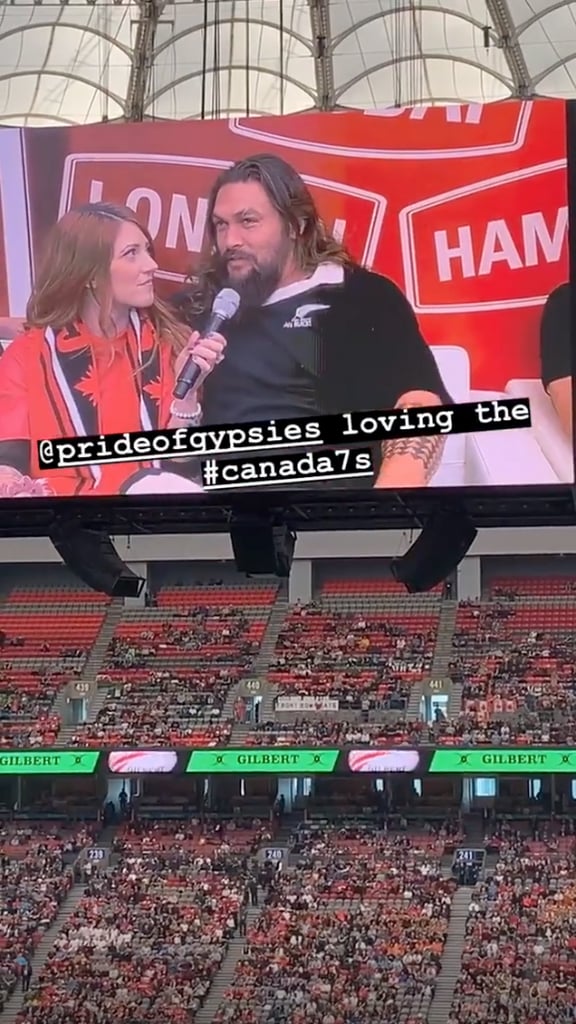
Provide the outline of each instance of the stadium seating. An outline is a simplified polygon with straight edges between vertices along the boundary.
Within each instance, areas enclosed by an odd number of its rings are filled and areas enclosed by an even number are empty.
[[[192,609],[204,606],[228,608],[248,606],[252,608],[260,607],[265,608],[273,605],[278,592],[278,585],[265,584],[261,585],[236,585],[217,586],[210,585],[183,587],[167,587],[160,590],[157,597],[157,608],[172,610]]]
[[[441,859],[459,837],[443,824],[399,833],[381,833],[368,823],[341,821],[332,825],[311,820],[291,834],[291,871],[269,873],[265,900],[247,933],[243,953],[214,1020],[219,1024],[271,1024],[278,1019],[314,1024],[355,1019],[360,1009],[367,1024],[425,1024],[441,965],[456,884],[442,868]],[[58,931],[45,964],[26,997],[17,1024],[93,1024],[110,1020],[188,1024],[203,1006],[238,925],[239,914],[254,875],[253,853],[270,836],[241,822],[137,821],[120,825],[114,844],[114,864],[103,873],[95,871]],[[495,870],[472,892],[462,964],[449,1024],[538,1021],[565,1024],[573,1007],[574,887],[570,868],[576,849],[576,836],[558,824],[542,824],[536,832],[513,820],[495,822],[486,846],[500,849]],[[69,891],[73,877],[64,860],[94,839],[88,830],[29,822],[5,827],[0,834],[2,901],[0,905],[0,1005],[17,983],[23,958],[28,958]],[[511,1006],[517,1016],[503,1016]]]
[[[321,592],[322,597],[326,599],[333,598],[349,598],[363,600],[369,597],[404,597],[404,605],[406,600],[406,591],[404,585],[392,579],[348,579],[340,580],[336,579],[327,581],[322,585]],[[427,594],[418,599],[428,605],[430,595],[442,596],[442,586],[438,585]]]
[[[90,650],[100,632],[110,599],[85,589],[71,588],[19,588],[12,589],[7,599],[0,607],[0,747],[54,745],[60,726],[60,717],[53,712],[53,704],[60,690],[81,673]]]
[[[576,596],[567,582],[549,579],[542,582],[532,580],[502,580],[493,586],[491,601],[477,604],[463,603],[458,610],[453,646],[454,655],[450,668],[451,677],[462,684],[462,714],[451,729],[464,742],[493,742],[495,737],[504,742],[512,741],[521,744],[570,742],[576,726],[576,689],[573,668],[576,651]],[[542,587],[543,592],[538,598],[535,587]]]
[[[442,590],[408,597],[392,579],[333,579],[322,583],[317,600],[289,608],[278,638],[268,677],[280,697],[328,697],[339,704],[338,715],[311,716],[305,711],[279,712],[242,733],[246,745],[359,744],[409,744],[571,743],[576,733],[576,691],[572,668],[576,652],[576,585],[570,578],[501,576],[492,579],[482,603],[462,602],[458,608],[449,673],[462,687],[462,710],[429,725],[405,714],[413,687],[430,671],[442,604]],[[96,719],[76,729],[71,745],[151,745],[214,746],[228,743],[234,725],[230,689],[250,672],[278,594],[277,584],[209,584],[160,588],[150,607],[124,613],[111,641],[100,677]],[[63,687],[81,674],[88,654],[100,632],[111,599],[77,587],[16,587],[0,607],[0,748],[55,745],[61,722],[54,706]]]
[[[115,632],[98,683],[106,695],[95,721],[78,729],[71,742],[76,745],[153,745],[207,746],[227,743],[233,723],[222,714],[229,688],[246,674],[260,647],[278,587],[268,585],[235,587],[204,586],[160,589],[154,607],[125,613]]]
[[[564,577],[524,576],[520,577],[497,577],[490,583],[490,593],[493,598],[508,596],[513,598],[550,597],[569,595],[576,596],[576,584],[570,578]]]
[[[328,1021],[362,1020],[404,1022],[425,1019],[432,996],[447,931],[454,882],[442,878],[440,859],[445,844],[437,837],[425,836],[385,838],[365,828],[320,826],[301,832],[294,848],[298,863],[291,873],[282,872],[272,883],[263,913],[249,934],[246,952],[238,964],[234,981],[215,1020],[219,1024],[262,1024],[280,1019],[313,1024]]]
[[[518,832],[509,830],[500,846],[500,855],[492,877],[475,891],[470,909],[460,977],[453,1001],[450,1024],[473,1020],[478,1024],[506,1021],[557,1024],[571,1020],[576,999],[574,976],[574,951],[576,947],[575,887],[572,868],[576,846],[574,835],[563,839],[553,836],[544,840],[532,840]]]
[[[411,686],[422,679],[431,666],[439,617],[441,592],[437,591],[408,601],[394,581],[347,581],[325,583],[318,601],[291,609],[278,639],[269,679],[285,695],[301,697],[327,697],[338,701],[341,711],[355,711],[361,709],[402,710],[409,698]]]
[[[221,1024],[426,1024],[436,989],[457,885],[450,875],[451,853],[466,842],[456,807],[450,824],[443,821],[448,780],[432,779],[439,791],[414,799],[409,778],[394,779],[393,810],[372,779],[337,779],[307,800],[305,820],[296,827],[270,806],[274,785],[260,791],[248,774],[238,795],[229,777],[213,790],[238,815],[236,799],[250,819],[220,820],[206,814],[173,820],[176,806],[199,798],[192,781],[179,779],[153,780],[144,809],[137,799],[113,819],[110,866],[85,880],[16,1019],[18,1024],[192,1024],[207,1002],[254,881],[262,848],[289,845],[288,869],[268,874],[264,903],[253,909],[239,962],[236,953],[214,1021]],[[462,685],[462,713],[430,724],[390,711],[430,669],[442,606],[441,592],[408,599],[392,581],[329,581],[310,605],[290,607],[278,638],[269,680],[284,694],[336,697],[341,714],[275,716],[243,731],[242,746],[445,744],[573,742],[576,737],[576,588],[570,580],[501,576],[490,582],[484,601],[459,603],[452,645],[451,677]],[[125,610],[109,645],[99,679],[101,707],[94,721],[76,730],[76,746],[210,746],[231,739],[230,689],[249,675],[278,593],[275,585],[166,587],[147,609]],[[525,793],[524,820],[491,818],[491,806],[484,807],[489,835],[474,842],[487,853],[488,873],[470,893],[462,967],[446,1024],[573,1024],[576,1001],[573,961],[576,944],[576,825],[562,821],[543,822],[544,803]],[[54,742],[59,722],[52,705],[64,683],[81,669],[103,623],[109,601],[81,591],[19,589],[0,608],[1,658],[0,746]],[[99,827],[16,820],[7,803],[0,831],[0,1009],[73,885],[75,857],[100,834]],[[100,811],[104,792],[95,778],[83,779]],[[520,789],[496,796],[519,814]],[[422,800],[438,808],[438,819],[423,823]],[[294,798],[294,817],[300,816],[300,796]],[[344,805],[356,820],[343,820]]]
[[[108,746],[153,746],[171,744],[179,746],[208,746],[226,743],[231,733],[231,722],[221,720],[222,709],[229,687],[241,675],[238,669],[218,668],[214,670],[200,668],[196,670],[150,671],[106,672],[98,678],[101,686],[114,680],[114,686],[107,688],[107,697],[94,722],[78,728],[71,740],[72,745],[93,747]]]
[[[425,744],[432,742],[428,727],[423,723],[407,721],[403,718],[394,718],[378,723],[363,723],[351,721],[330,721],[327,716],[322,716],[317,722],[299,716],[292,723],[278,723],[273,720],[259,724],[242,737],[242,742],[248,746],[272,746],[287,747],[312,745],[317,746],[346,746],[362,744],[384,746],[406,743]]]
[[[283,989],[293,1013],[308,1003],[307,1020],[317,1024],[343,1004],[353,1013],[357,1002],[386,1022],[391,1011],[404,1024],[426,1014],[433,992],[448,925],[454,883],[443,876],[440,861],[450,839],[444,828],[384,836],[369,825],[341,823],[337,826],[311,824],[301,827],[291,838],[293,871],[273,876],[261,915],[247,937],[247,946],[218,1021],[269,1021],[268,1004],[279,1006]],[[240,907],[247,899],[250,880],[255,878],[253,856],[260,844],[271,841],[267,826],[250,827],[246,822],[135,821],[118,826],[112,865],[101,874],[96,868],[59,929],[44,966],[26,996],[17,1024],[63,1024],[64,1019],[89,1024],[108,1020],[188,1023],[201,1008],[237,927]],[[72,856],[95,839],[91,830],[29,822],[5,827],[0,833],[3,902],[0,906],[0,977],[8,979],[3,996],[15,988],[24,956],[27,960],[72,885]],[[283,966],[283,988],[277,984],[276,971]],[[343,943],[348,953],[344,959],[337,953]],[[332,979],[330,989],[322,988],[325,977]]]
[[[260,843],[270,836],[267,828],[244,821],[237,822],[228,820],[199,823],[198,819],[185,820],[177,819],[173,821],[166,820],[124,823],[118,830],[114,843],[115,852],[132,855],[156,853],[176,849],[204,858],[216,855],[223,846],[237,853],[250,854],[255,853]]]
[[[96,873],[89,881],[82,899],[60,930],[37,985],[33,987],[18,1020],[21,1024],[61,1024],[63,1006],[67,1021],[146,1021],[155,1024],[188,1024],[202,1004],[225,955],[228,939],[234,934],[247,880],[246,853],[260,838],[257,832],[238,829],[236,835],[242,839],[233,846],[229,841],[235,830],[226,829],[216,842],[200,844],[201,833],[198,827],[179,821],[178,826],[162,823],[140,823],[123,827],[116,843],[116,864],[103,875]]]
[[[0,1011],[5,1000],[17,984],[23,958],[29,959],[44,934],[56,917],[59,908],[73,884],[73,876],[66,858],[92,841],[94,832],[87,828],[56,826],[34,821],[19,824],[9,823],[0,825]]]

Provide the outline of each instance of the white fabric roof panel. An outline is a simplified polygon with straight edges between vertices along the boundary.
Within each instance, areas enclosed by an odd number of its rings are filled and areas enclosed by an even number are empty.
[[[126,116],[131,88],[136,80],[142,90],[142,109],[146,117],[178,119],[221,116],[293,113],[321,105],[320,91],[329,83],[329,105],[370,109],[397,104],[464,101],[488,102],[524,93],[568,98],[574,96],[576,79],[576,3],[529,0],[424,0],[417,4],[401,0],[219,0],[177,0],[163,4],[155,30],[149,38],[151,60],[142,54],[142,34],[137,27],[145,15],[137,0],[48,2],[25,0],[0,0],[0,123],[7,125],[41,125],[111,121]],[[324,80],[318,62],[318,12],[327,16],[321,25]]]

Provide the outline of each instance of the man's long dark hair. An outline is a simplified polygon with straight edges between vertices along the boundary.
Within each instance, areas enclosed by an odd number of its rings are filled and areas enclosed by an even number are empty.
[[[270,201],[295,239],[295,252],[299,267],[306,274],[311,275],[321,263],[335,263],[345,266],[351,265],[352,261],[344,246],[331,235],[320,217],[310,191],[301,176],[290,164],[274,154],[268,153],[246,157],[221,173],[213,185],[208,201],[206,243],[202,253],[198,271],[188,277],[191,287],[186,304],[186,313],[192,316],[201,315],[211,308],[214,296],[222,285],[222,264],[217,249],[213,213],[218,194],[223,187],[229,184],[256,181],[263,187]]]

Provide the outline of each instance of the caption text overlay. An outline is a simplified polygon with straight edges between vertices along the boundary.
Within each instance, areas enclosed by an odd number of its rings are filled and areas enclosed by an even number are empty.
[[[354,412],[311,418],[243,424],[238,426],[182,427],[168,430],[46,440],[38,442],[39,469],[46,471],[102,464],[208,457],[201,465],[203,484],[208,489],[302,479],[331,479],[372,475],[372,462],[369,450],[352,450],[343,446],[419,437],[526,428],[532,426],[529,399],[499,399],[454,405],[399,409],[383,412]],[[213,456],[242,453],[255,457],[250,460],[228,460],[224,462]],[[283,458],[277,454],[279,449],[287,450],[305,449],[301,456]],[[259,473],[263,460],[256,458],[268,452],[275,453],[266,459],[266,468]],[[313,452],[317,448],[341,448],[337,451]],[[230,467],[225,476],[223,467]],[[250,463],[256,468],[249,472]]]

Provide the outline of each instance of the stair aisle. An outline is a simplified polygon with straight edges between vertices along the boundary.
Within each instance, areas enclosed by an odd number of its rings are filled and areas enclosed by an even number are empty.
[[[57,936],[63,926],[73,913],[81,900],[84,890],[84,886],[77,884],[72,887],[67,897],[63,902],[53,924],[45,933],[35,951],[31,961],[33,970],[31,992],[36,983],[50,951]],[[8,1000],[6,1006],[1,1015],[2,1024],[13,1024],[21,1010],[25,1000],[25,995],[18,988]]]
[[[277,641],[290,606],[286,594],[279,594],[272,609],[259,651],[250,669],[251,675],[255,678],[265,678],[275,651]]]
[[[461,683],[452,683],[447,706],[447,716],[449,720],[458,718],[462,710],[462,700],[463,688]]]
[[[102,669],[106,653],[118,625],[122,618],[124,611],[124,598],[114,598],[109,606],[103,625],[89,655],[81,677],[81,681],[92,682]]]
[[[279,595],[269,621],[268,627],[258,656],[253,666],[254,675],[262,681],[261,691],[262,699],[260,710],[260,721],[265,722],[275,719],[275,703],[279,692],[279,688],[267,681],[267,674],[274,656],[279,635],[284,625],[290,606],[287,596]]]
[[[421,706],[423,691],[423,683],[420,681],[412,684],[410,691],[410,695],[406,709],[406,719],[413,722],[418,721],[421,717]]]
[[[247,674],[250,679],[259,680],[260,684],[258,695],[262,697],[262,703],[260,707],[260,721],[264,722],[273,719],[275,714],[275,704],[278,688],[269,684],[266,678],[268,670],[276,648],[276,644],[290,606],[286,595],[281,592],[277,598],[270,615],[260,648]],[[240,693],[245,694],[245,683],[242,681],[230,689],[223,711],[223,717],[233,718],[235,701]],[[251,726],[244,724],[235,724],[232,733],[230,743],[241,746],[245,741],[246,737],[251,730]]]
[[[456,601],[443,600],[440,606],[440,615],[434,652],[429,677],[433,679],[445,677],[448,673],[448,667],[452,657],[452,645],[458,605]],[[421,716],[421,703],[425,682],[416,683],[412,686],[406,712],[407,720],[416,722]],[[460,699],[462,687],[459,687],[459,695],[452,693],[449,704],[450,710],[457,714],[460,709]]]
[[[243,957],[247,939],[237,935],[229,941],[227,953],[220,969],[211,987],[207,998],[203,1006],[194,1018],[194,1024],[211,1024],[224,999],[226,991],[231,987],[237,965]],[[247,918],[247,931],[250,931],[261,912],[264,893],[260,888],[259,893],[259,907],[248,907]]]
[[[452,659],[453,651],[452,643],[455,629],[458,606],[458,602],[454,600],[444,600],[441,605],[441,610],[436,642],[430,673],[432,678],[440,678],[447,675],[449,664]]]
[[[106,694],[104,690],[97,685],[97,678],[103,667],[107,651],[124,611],[124,598],[115,598],[109,606],[105,619],[99,634],[90,652],[82,673],[77,682],[87,684],[89,688],[87,695],[87,722],[91,723],[96,719],[97,715],[105,700]],[[59,745],[66,746],[70,741],[73,735],[79,731],[79,727],[72,725],[63,725],[59,733],[58,740]],[[55,707],[55,711],[60,711],[62,721],[64,717],[61,710]]]
[[[466,845],[469,847],[476,847],[480,848],[484,846],[485,836],[485,829],[482,817],[481,812],[475,811],[464,816],[463,821],[466,837]]]
[[[448,933],[435,990],[428,1014],[427,1024],[446,1024],[448,1019],[457,982],[460,972],[466,925],[473,890],[469,888],[461,888],[455,892],[452,904]]]

